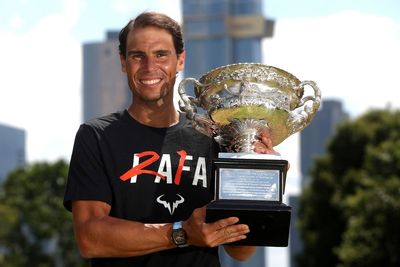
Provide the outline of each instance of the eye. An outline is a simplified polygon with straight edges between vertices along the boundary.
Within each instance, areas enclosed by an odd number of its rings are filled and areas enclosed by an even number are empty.
[[[160,51],[162,52],[158,52],[156,55],[157,58],[162,58],[167,57],[168,53],[164,51]]]
[[[131,52],[133,53],[128,53],[129,60],[130,59],[136,61],[140,61],[144,58],[144,54],[143,53],[139,53]]]
[[[140,54],[133,54],[135,55],[131,55],[131,58],[136,61],[138,61],[142,60],[144,56]]]

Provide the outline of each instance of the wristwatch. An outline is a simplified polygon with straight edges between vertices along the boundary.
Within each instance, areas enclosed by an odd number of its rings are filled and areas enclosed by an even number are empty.
[[[182,227],[182,221],[178,221],[180,222],[175,222],[173,223],[172,236],[172,240],[177,247],[182,248],[186,247],[188,246],[187,242],[187,238],[185,230]]]

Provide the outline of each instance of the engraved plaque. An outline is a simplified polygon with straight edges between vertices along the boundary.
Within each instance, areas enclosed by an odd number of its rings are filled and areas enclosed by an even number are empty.
[[[279,194],[280,190],[279,181],[279,170],[251,169],[239,169],[221,168],[219,171],[219,199],[244,200],[276,201],[280,201]]]

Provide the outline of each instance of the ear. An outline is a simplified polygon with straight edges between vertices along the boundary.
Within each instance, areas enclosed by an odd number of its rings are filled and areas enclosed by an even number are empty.
[[[185,57],[186,57],[185,51],[182,52],[182,53],[178,55],[177,68],[176,68],[178,72],[183,70],[184,68]]]
[[[121,67],[122,72],[126,73],[126,58],[122,55],[120,53],[120,57]]]

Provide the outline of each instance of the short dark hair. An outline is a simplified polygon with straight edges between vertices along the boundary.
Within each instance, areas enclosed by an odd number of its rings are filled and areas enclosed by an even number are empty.
[[[176,21],[164,14],[155,12],[144,12],[139,15],[134,19],[130,20],[126,26],[120,31],[119,36],[119,51],[120,55],[126,57],[126,47],[127,37],[130,31],[137,28],[142,28],[150,26],[159,27],[157,28],[163,29],[169,32],[172,36],[175,49],[177,55],[181,54],[184,50],[184,44],[182,32],[180,25]]]

